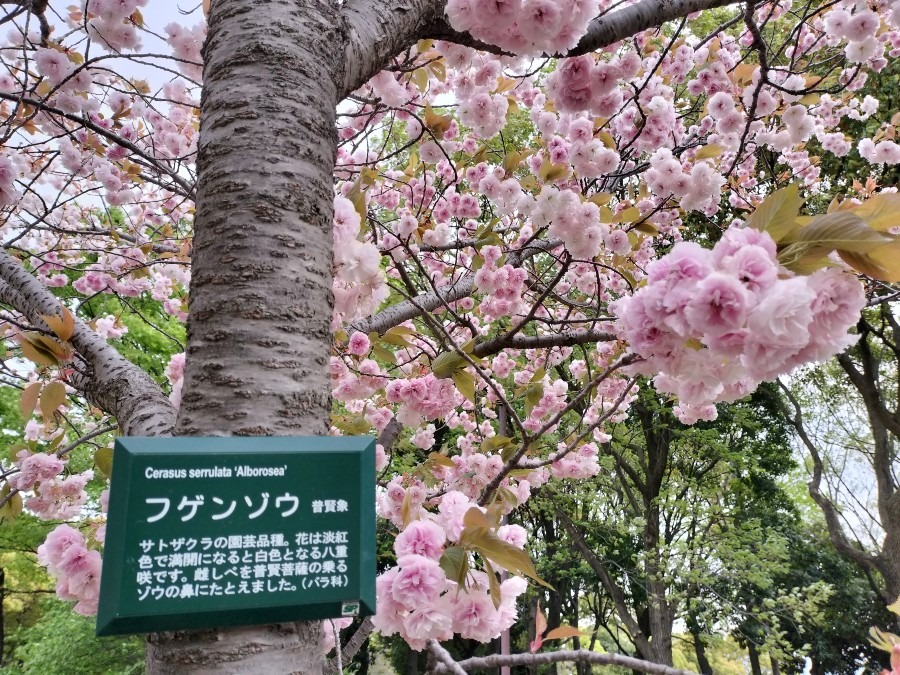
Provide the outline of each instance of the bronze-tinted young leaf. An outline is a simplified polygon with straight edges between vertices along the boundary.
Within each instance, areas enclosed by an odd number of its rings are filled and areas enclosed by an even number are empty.
[[[28,333],[24,333],[19,336],[19,343],[24,357],[33,362],[39,365],[46,366],[55,366],[59,365],[59,361],[55,354],[40,341],[29,339]]]
[[[846,251],[839,251],[840,256],[846,263],[859,272],[871,278],[891,283],[900,282],[900,241],[895,242],[878,248],[868,253],[861,253]]]
[[[721,155],[724,150],[724,147],[720,145],[712,143],[713,144],[708,144],[700,148],[695,155],[695,159],[698,160],[715,158]]]
[[[864,220],[874,229],[881,232],[900,226],[900,193],[879,193],[860,205],[852,208],[852,212]]]
[[[756,230],[768,232],[776,242],[779,242],[797,227],[795,220],[804,201],[799,195],[799,189],[796,184],[792,184],[771,194],[760,204],[749,218],[748,225]]]
[[[463,523],[464,527],[485,528],[490,528],[491,524],[486,514],[479,507],[472,507],[464,514]]]
[[[894,236],[882,233],[875,230],[854,212],[839,211],[813,217],[807,226],[798,228],[782,239],[783,244],[801,243],[814,245],[830,251],[835,250],[866,253],[897,240]]]
[[[65,385],[58,381],[54,381],[45,386],[42,391],[40,397],[40,410],[46,422],[53,418],[55,413],[60,405],[64,403],[66,399],[66,394]]]
[[[562,625],[551,630],[544,636],[544,640],[562,640],[587,635],[587,634],[572,626],[566,625]]]
[[[20,408],[24,417],[28,418],[32,415],[37,403],[42,386],[42,382],[33,382],[25,387],[22,393],[20,401]]]
[[[554,164],[546,157],[539,168],[538,177],[545,183],[552,183],[566,178],[569,174],[569,169],[568,165],[562,163]]]
[[[65,307],[61,307],[61,315],[42,315],[43,320],[59,339],[65,342],[70,340],[74,332],[74,315]]]
[[[465,527],[460,536],[460,544],[476,551],[484,558],[516,575],[525,576],[548,588],[553,588],[539,577],[531,559],[526,552],[504,541],[489,529],[484,527]]]
[[[451,469],[456,469],[456,464],[448,456],[441,454],[437,452],[431,452],[429,455],[429,460],[435,464]]]

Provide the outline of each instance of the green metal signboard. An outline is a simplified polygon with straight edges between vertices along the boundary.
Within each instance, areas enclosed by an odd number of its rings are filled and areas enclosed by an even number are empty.
[[[175,438],[121,438],[116,440],[96,633],[107,635],[369,615],[375,612],[375,514],[374,439],[367,437],[183,437]]]

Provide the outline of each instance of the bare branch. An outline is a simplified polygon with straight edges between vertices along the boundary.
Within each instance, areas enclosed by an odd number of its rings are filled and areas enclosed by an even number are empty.
[[[545,665],[563,662],[586,663],[601,665],[613,665],[628,668],[634,671],[659,675],[696,675],[696,672],[666,666],[619,654],[603,654],[586,650],[569,650],[531,654],[493,655],[485,657],[475,657],[453,664],[465,672],[508,666],[513,667],[522,666]],[[461,671],[448,668],[441,661],[434,669],[433,673],[457,673]]]

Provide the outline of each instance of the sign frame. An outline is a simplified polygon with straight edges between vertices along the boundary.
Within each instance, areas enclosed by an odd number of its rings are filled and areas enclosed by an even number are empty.
[[[261,624],[370,615],[375,614],[376,541],[375,536],[375,438],[364,436],[327,436],[279,437],[120,437],[115,440],[107,525],[95,635],[101,636]],[[306,520],[340,521],[350,532],[350,562],[346,592],[333,598],[298,603],[302,591],[296,589],[282,602],[272,602],[276,593],[260,594],[260,603],[248,605],[248,598],[241,598],[241,606],[233,606],[223,596],[220,607],[205,602],[202,609],[186,607],[173,611],[160,611],[151,605],[142,605],[133,597],[125,597],[136,585],[125,578],[138,570],[138,550],[126,550],[141,522],[136,513],[151,482],[146,475],[150,461],[158,468],[215,465],[269,467],[277,464],[296,469],[304,464],[316,467],[333,465],[357,484],[343,488],[358,493],[358,499],[349,500],[358,507],[347,514],[305,515]],[[296,491],[309,490],[320,493],[324,486],[342,478],[312,474],[287,476],[296,483]],[[267,478],[210,476],[209,481],[241,481],[258,495]],[[192,495],[206,478],[185,479],[155,481],[152,488],[190,485]],[[184,600],[180,603],[197,605],[199,601]],[[283,489],[286,481],[281,477],[278,488]],[[309,592],[320,596],[324,593],[316,589]],[[144,517],[143,528],[150,525]],[[343,592],[335,589],[330,595]]]

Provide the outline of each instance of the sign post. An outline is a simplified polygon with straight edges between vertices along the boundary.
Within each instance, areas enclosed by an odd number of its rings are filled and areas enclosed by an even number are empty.
[[[370,615],[375,611],[374,439],[367,437],[234,437],[212,438],[179,437],[175,438],[121,438],[116,440],[96,632],[97,636]]]

